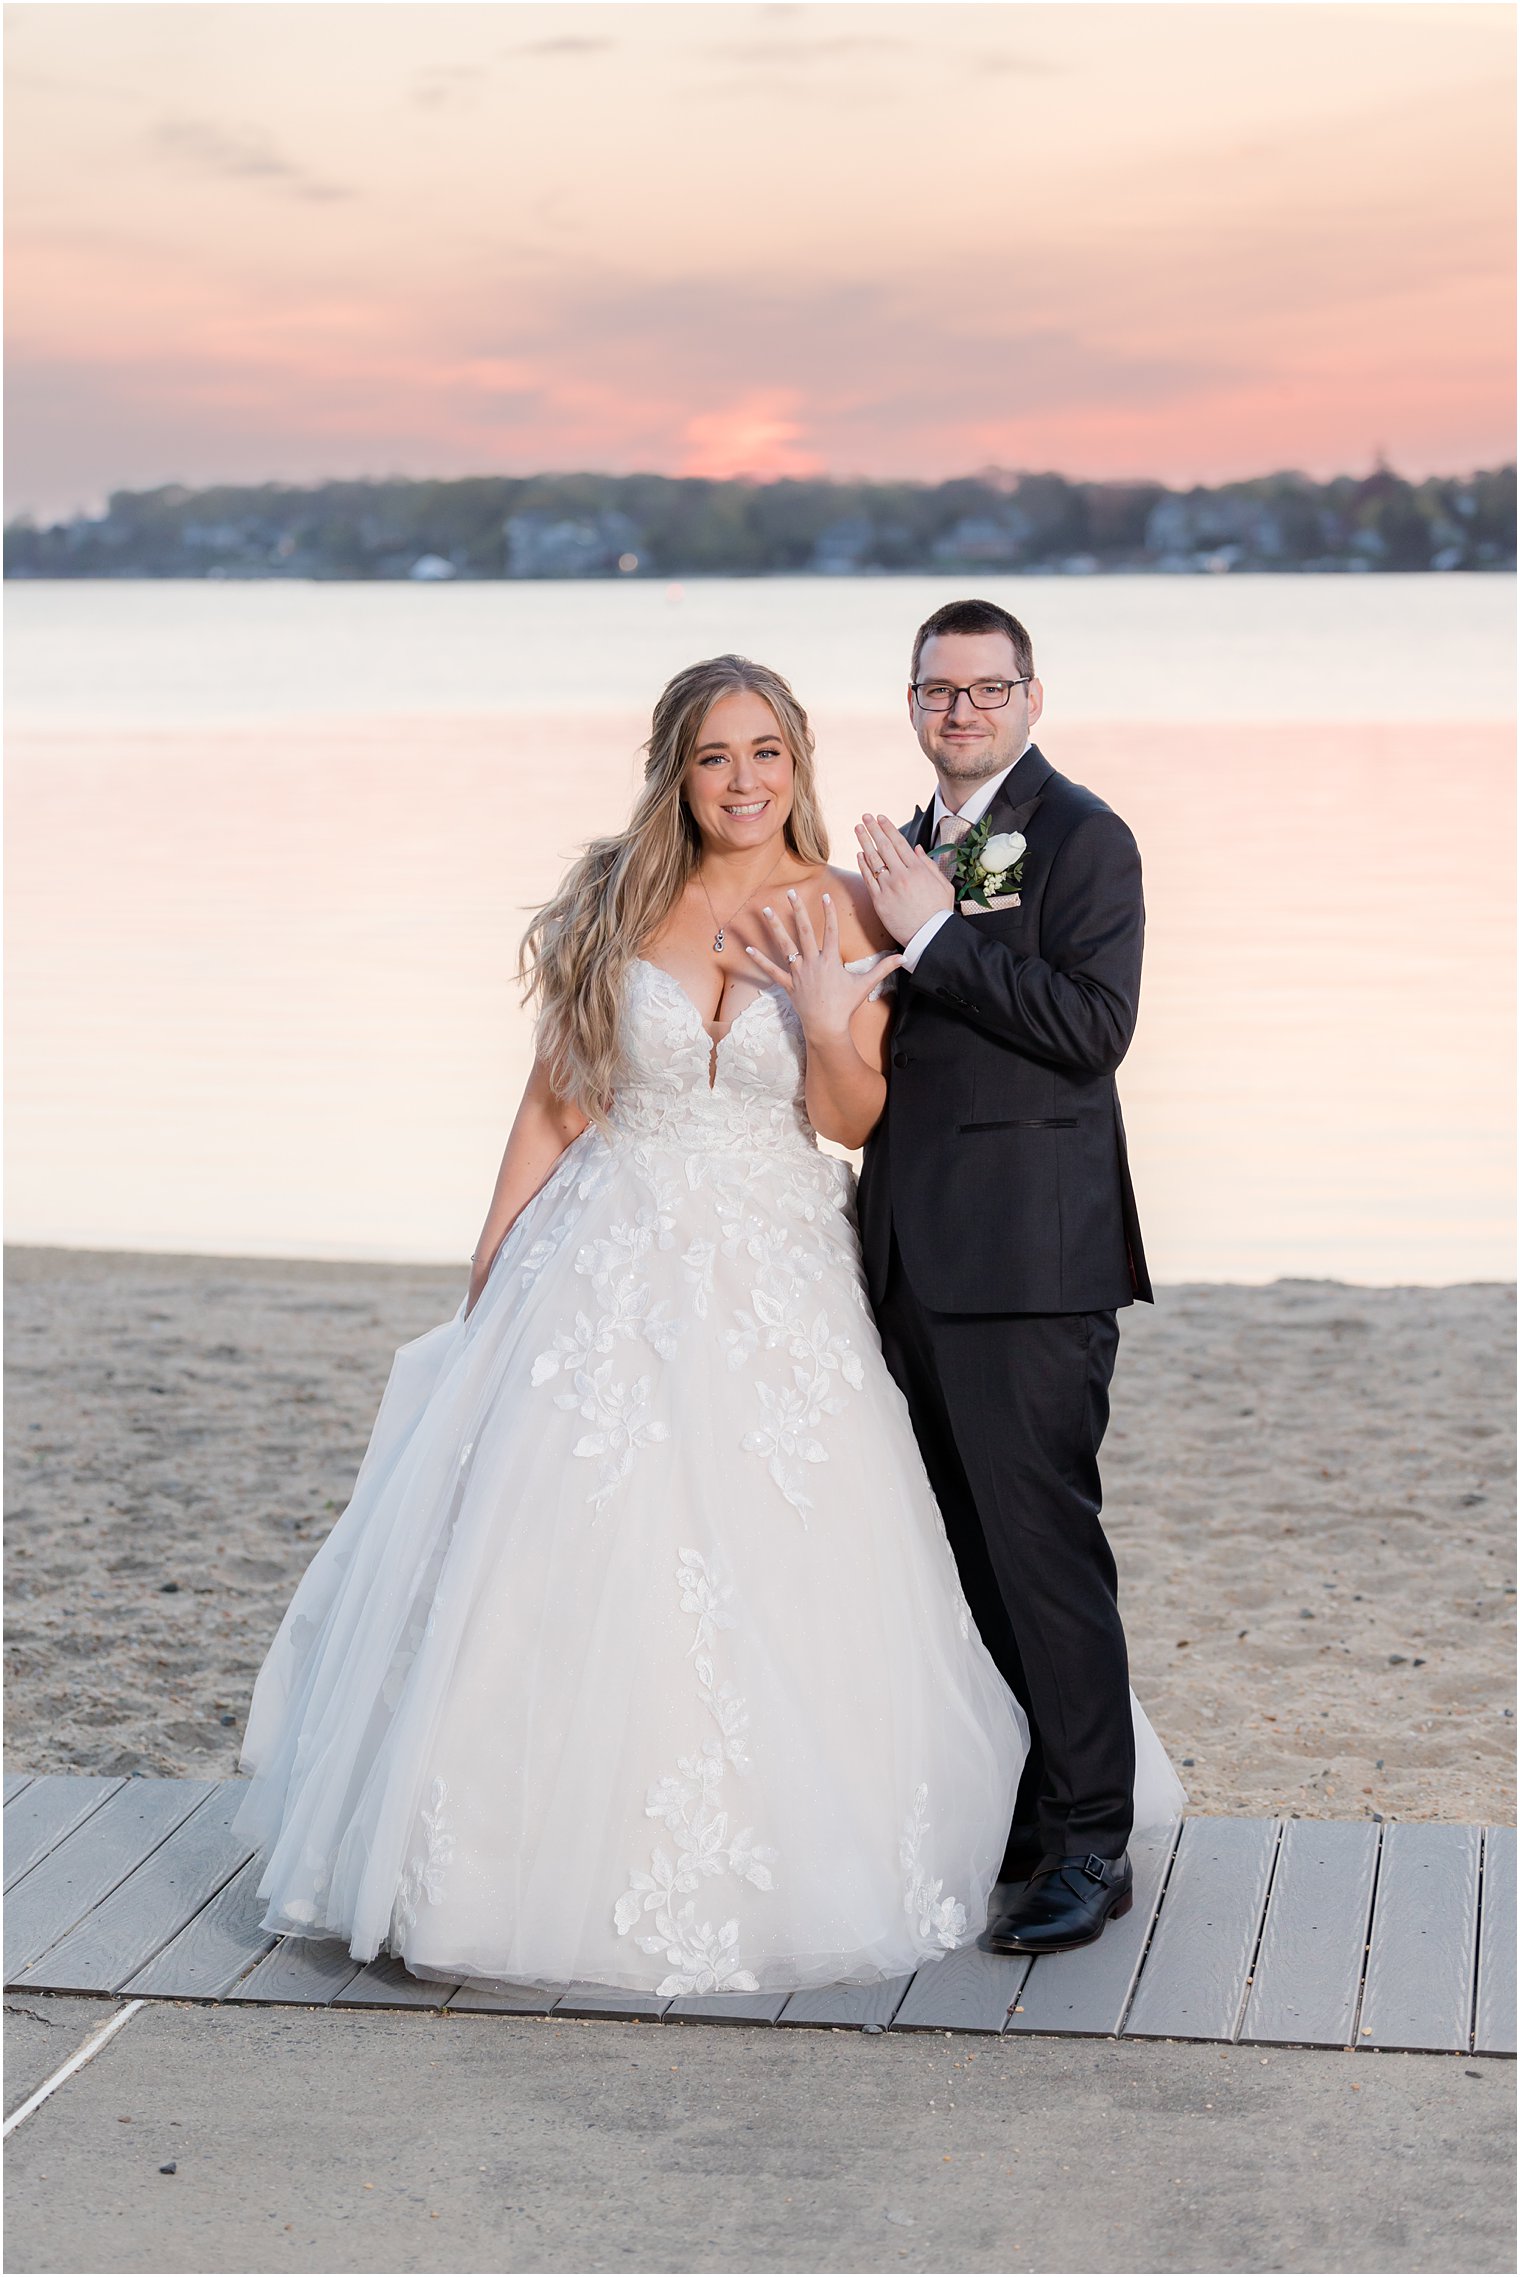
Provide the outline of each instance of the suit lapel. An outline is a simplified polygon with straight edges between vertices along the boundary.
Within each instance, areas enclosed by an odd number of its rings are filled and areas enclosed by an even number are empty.
[[[1035,745],[1031,744],[1000,787],[989,809],[994,834],[1023,829],[1038,807],[1045,786],[1056,771]]]

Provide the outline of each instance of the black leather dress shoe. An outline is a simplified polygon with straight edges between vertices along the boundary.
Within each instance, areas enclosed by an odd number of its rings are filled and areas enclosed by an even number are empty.
[[[978,1944],[993,1952],[1042,1954],[1066,1951],[1096,1941],[1108,1921],[1128,1913],[1133,1901],[1133,1874],[1127,1855],[1112,1860],[1092,1855],[1042,1858],[1029,1882],[989,1924]]]

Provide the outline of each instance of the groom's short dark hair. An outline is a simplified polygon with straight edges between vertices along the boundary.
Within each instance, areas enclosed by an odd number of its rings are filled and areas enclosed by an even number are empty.
[[[994,602],[973,598],[947,603],[933,613],[919,628],[913,646],[910,678],[916,681],[923,647],[930,638],[943,634],[1000,632],[1006,635],[1012,644],[1020,676],[1032,676],[1034,672],[1032,641],[1026,629],[1015,617]]]

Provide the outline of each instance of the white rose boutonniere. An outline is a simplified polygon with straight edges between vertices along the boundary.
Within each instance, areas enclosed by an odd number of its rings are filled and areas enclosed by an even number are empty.
[[[993,893],[1000,892],[1011,875],[1016,883],[1027,842],[1021,833],[994,834],[988,838],[982,854],[982,868],[988,890]]]
[[[951,880],[957,899],[987,909],[993,900],[1021,883],[1026,840],[1020,832],[991,833],[990,816],[972,829],[958,844]]]

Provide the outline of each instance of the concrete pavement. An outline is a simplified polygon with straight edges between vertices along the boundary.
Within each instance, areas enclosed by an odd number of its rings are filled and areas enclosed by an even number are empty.
[[[153,2002],[19,2128],[8,2145],[7,2268],[10,2272],[1168,2271],[1512,2271],[1514,2064],[1493,2060],[1126,2042],[885,2035],[395,2013],[215,2008]],[[115,2003],[8,1994],[8,2109],[62,2062]]]

